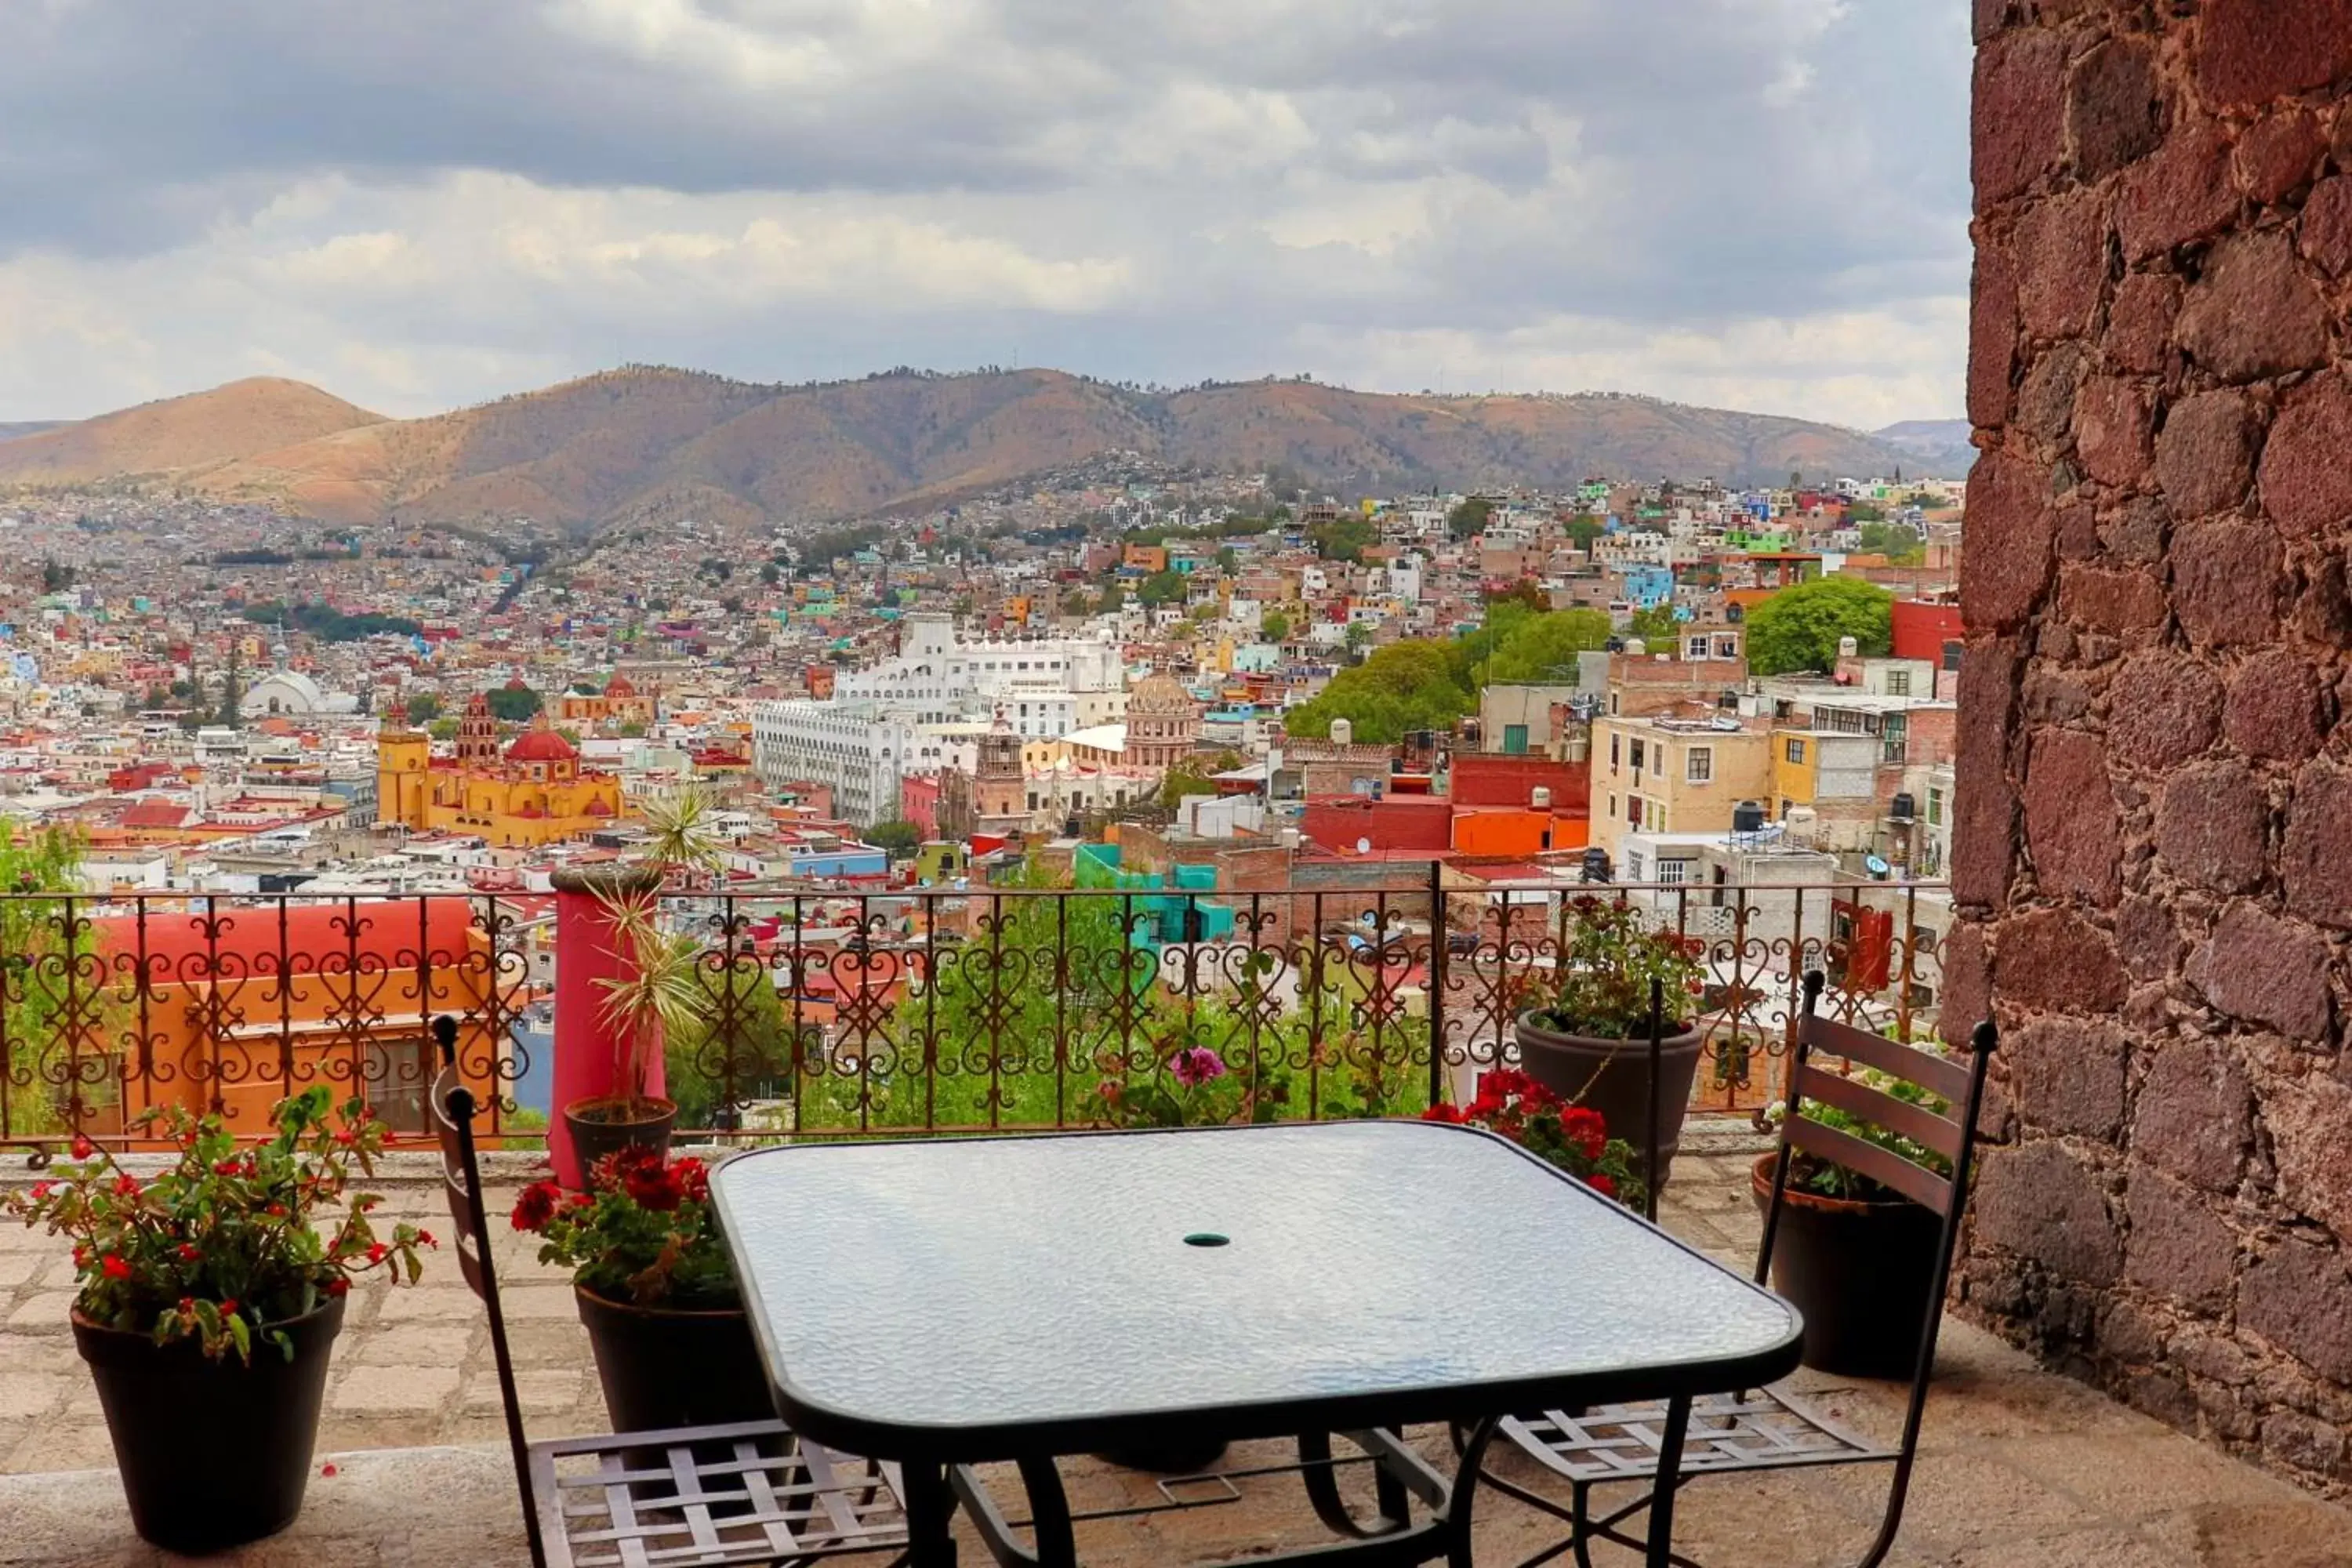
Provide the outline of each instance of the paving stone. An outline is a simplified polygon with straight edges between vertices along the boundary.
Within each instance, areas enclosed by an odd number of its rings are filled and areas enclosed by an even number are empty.
[[[346,1346],[339,1348],[338,1358],[356,1365],[460,1365],[467,1358],[476,1335],[475,1326],[452,1321],[428,1321],[386,1327],[346,1338]],[[486,1324],[481,1336],[488,1341]]]
[[[584,1394],[583,1375],[576,1369],[517,1370],[515,1373],[517,1398],[525,1416],[566,1414],[581,1404]],[[467,1414],[498,1413],[503,1408],[499,1387],[495,1373],[467,1379],[464,1386],[463,1408]]]
[[[425,1414],[436,1411],[458,1390],[461,1373],[455,1366],[356,1366],[342,1373],[331,1391],[330,1403],[336,1411],[368,1414]]]
[[[45,1268],[47,1261],[41,1254],[28,1249],[0,1253],[0,1289],[10,1289],[29,1284]]]
[[[75,1292],[68,1290],[48,1290],[20,1297],[17,1304],[8,1315],[5,1325],[8,1332],[66,1335],[69,1328],[68,1314],[75,1300]]]
[[[481,1301],[461,1282],[438,1284],[424,1283],[415,1287],[386,1290],[375,1306],[374,1321],[391,1322],[429,1320],[478,1319],[484,1314]]]
[[[27,1420],[42,1416],[63,1405],[77,1380],[63,1372],[50,1373],[16,1373],[0,1378],[0,1420]]]

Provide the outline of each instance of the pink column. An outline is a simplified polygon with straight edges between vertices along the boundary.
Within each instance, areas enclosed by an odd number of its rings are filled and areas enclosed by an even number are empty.
[[[604,1017],[607,992],[596,981],[618,976],[624,971],[606,900],[648,894],[660,885],[660,875],[647,868],[618,865],[554,872],[551,879],[557,893],[556,994],[551,1071],[551,1108],[549,1149],[558,1181],[570,1189],[586,1185],[573,1151],[563,1109],[580,1100],[611,1094],[625,1087],[617,1082],[614,1033]],[[646,1092],[659,1096],[667,1089],[663,1062],[656,1057],[648,1072]]]

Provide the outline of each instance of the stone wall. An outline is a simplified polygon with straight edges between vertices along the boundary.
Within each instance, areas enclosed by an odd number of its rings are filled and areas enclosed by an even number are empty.
[[[2352,905],[2352,653],[2344,554],[2352,525],[2352,0],[1976,0],[1976,270],[1967,396],[1983,455],[1969,489],[1955,880],[1966,919],[1949,942],[1945,1020],[1958,1034],[1993,1000],[2005,1030],[1998,1097],[1960,1289],[1964,1310],[2151,1414],[2333,1491],[2352,1484],[2352,1056],[2343,1052],[2344,949]]]

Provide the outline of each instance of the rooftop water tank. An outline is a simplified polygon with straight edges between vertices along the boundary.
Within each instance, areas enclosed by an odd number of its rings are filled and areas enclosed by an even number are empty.
[[[1532,809],[1538,811],[1549,811],[1552,805],[1552,792],[1548,786],[1537,786],[1532,789],[1530,804]]]
[[[1766,815],[1763,806],[1754,800],[1742,800],[1735,805],[1732,816],[1732,831],[1740,834],[1752,834],[1760,832],[1765,826]]]
[[[1328,739],[1334,745],[1348,745],[1352,743],[1352,724],[1351,720],[1343,717],[1333,719],[1329,723]]]

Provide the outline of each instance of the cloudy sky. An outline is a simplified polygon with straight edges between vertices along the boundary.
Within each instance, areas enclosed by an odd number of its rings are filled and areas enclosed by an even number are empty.
[[[1624,390],[1864,425],[1958,414],[1965,336],[1968,13],[1964,0],[416,0],[362,7],[279,0],[4,0],[0,44],[0,420],[77,416],[259,373],[297,376],[390,415],[425,414],[627,361],[686,364],[765,382],[832,378],[894,365],[1029,364],[1166,384],[1294,372],[1382,390]]]

